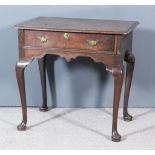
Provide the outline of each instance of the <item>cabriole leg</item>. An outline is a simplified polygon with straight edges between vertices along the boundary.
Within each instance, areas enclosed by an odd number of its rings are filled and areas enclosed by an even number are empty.
[[[112,131],[112,141],[117,142],[119,142],[121,140],[121,136],[119,134],[117,130],[117,126],[118,112],[120,99],[122,86],[123,80],[123,68],[121,69],[117,69],[117,68],[113,70],[114,82],[114,92],[113,107],[113,116]]]
[[[31,60],[19,60],[16,64],[16,76],[18,84],[21,101],[22,109],[22,117],[23,117],[22,121],[17,127],[17,129],[22,131],[25,130],[26,130],[27,118],[27,112],[26,99],[25,84],[24,71],[27,65],[29,65],[31,62]]]
[[[45,112],[48,110],[47,104],[47,100],[46,85],[46,69],[45,71],[46,67],[46,56],[44,56],[44,57],[38,60],[40,75],[42,90],[42,106],[40,107],[40,111]]]
[[[125,121],[130,121],[132,120],[132,116],[130,114],[129,116],[128,109],[128,103],[130,91],[132,79],[134,67],[135,61],[134,55],[132,53],[126,52],[125,56],[126,66],[127,66],[126,70],[126,74],[125,87],[124,102],[123,113],[123,117]]]

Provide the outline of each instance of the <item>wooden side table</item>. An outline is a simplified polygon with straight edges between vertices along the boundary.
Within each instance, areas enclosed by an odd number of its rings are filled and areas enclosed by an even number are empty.
[[[33,59],[37,58],[39,63],[40,72],[42,88],[42,98],[43,102],[40,111],[47,111],[46,86],[45,63],[45,56],[48,54],[57,55],[64,58],[68,61],[75,58],[79,56],[88,57],[92,59],[96,62],[104,63],[106,67],[106,70],[111,72],[114,78],[114,88],[113,111],[112,136],[112,140],[116,142],[120,141],[121,137],[117,131],[117,121],[119,104],[123,80],[124,73],[123,60],[125,60],[127,67],[126,74],[125,91],[124,100],[123,117],[125,121],[132,121],[132,116],[128,114],[128,101],[131,84],[134,65],[135,60],[132,51],[132,32],[138,23],[133,21],[122,21],[106,20],[84,19],[58,18],[54,17],[40,17],[25,22],[17,25],[14,27],[18,28],[19,48],[19,60],[16,65],[16,73],[21,100],[23,119],[21,123],[18,127],[18,130],[25,130],[27,122],[27,114],[26,97],[24,75],[24,69],[31,63]]]

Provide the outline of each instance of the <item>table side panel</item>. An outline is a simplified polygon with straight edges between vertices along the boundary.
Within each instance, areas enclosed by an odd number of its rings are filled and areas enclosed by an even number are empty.
[[[132,32],[127,35],[121,35],[119,38],[119,45],[118,50],[122,58],[123,61],[124,59],[125,53],[128,52],[132,53],[132,40],[133,32]]]

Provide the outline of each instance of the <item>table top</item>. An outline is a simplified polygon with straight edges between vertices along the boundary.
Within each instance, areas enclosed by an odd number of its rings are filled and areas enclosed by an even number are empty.
[[[41,30],[56,31],[78,32],[91,33],[113,34],[127,34],[131,32],[139,23],[135,21],[126,21],[112,20],[108,20],[90,19],[70,18],[52,17],[38,17],[24,22],[15,26],[16,28],[21,29]]]

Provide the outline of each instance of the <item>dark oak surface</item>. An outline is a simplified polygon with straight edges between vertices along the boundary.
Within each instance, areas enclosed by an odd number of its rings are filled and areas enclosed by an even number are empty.
[[[128,112],[128,105],[130,90],[132,79],[135,61],[134,56],[132,52],[132,32],[134,28],[139,22],[124,21],[104,20],[76,19],[45,17],[40,17],[23,23],[16,26],[18,29],[19,51],[19,59],[16,65],[16,73],[22,107],[23,120],[18,126],[18,130],[25,130],[27,122],[27,112],[25,84],[24,73],[25,68],[34,60],[32,59],[38,59],[41,80],[42,90],[42,105],[40,109],[42,111],[47,111],[48,109],[47,105],[46,84],[46,59],[48,54],[52,55],[56,55],[66,59],[68,62],[80,56],[84,57],[88,57],[97,62],[103,63],[108,71],[112,73],[114,80],[113,112],[112,131],[112,140],[116,142],[120,141],[121,137],[117,130],[118,111],[122,87],[124,76],[124,60],[126,63],[126,70],[125,87],[124,98],[123,117],[125,121],[132,121],[132,116]]]
[[[92,35],[84,33],[76,33],[70,32],[65,34],[68,34],[68,39],[64,39],[64,32],[49,32],[39,31],[25,30],[25,46],[41,48],[45,49],[54,48],[73,49],[87,49],[92,51],[93,52],[95,50],[109,51],[113,51],[114,37],[114,35],[92,34],[94,35]],[[88,42],[90,41],[93,40],[97,41],[97,44],[94,46],[90,46]],[[47,43],[41,43],[40,38],[43,37],[43,36],[47,38]],[[30,36],[32,37],[29,37]]]
[[[69,18],[51,17],[37,17],[39,18],[32,19],[24,22],[15,26],[16,27],[22,29],[30,29],[39,30],[58,31],[79,32],[90,33],[94,33],[113,34],[127,34],[131,32],[138,24],[138,22],[134,21],[128,21],[110,20],[89,19]]]

